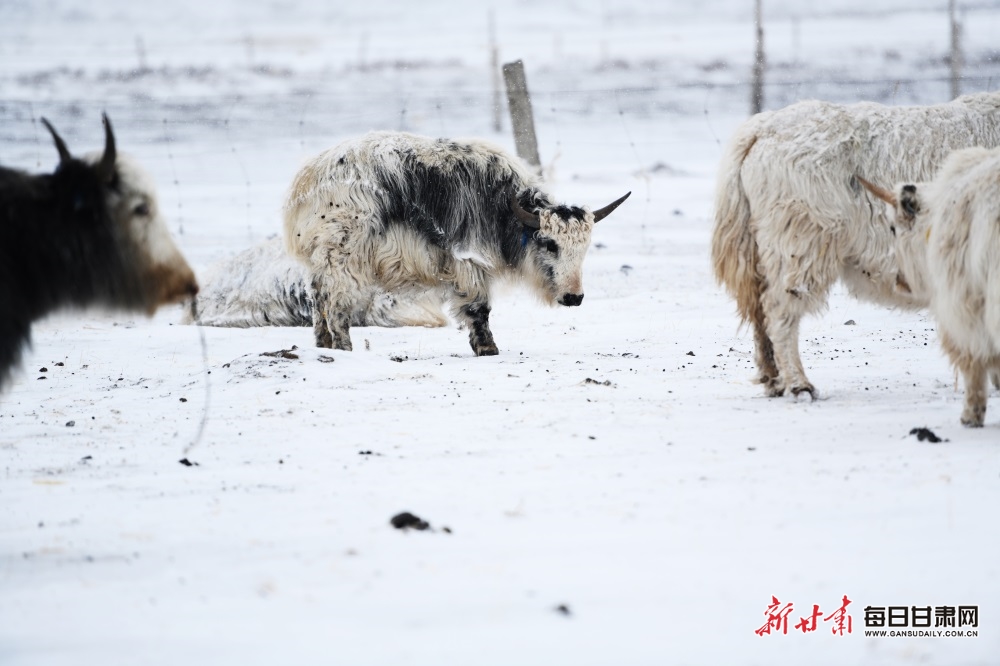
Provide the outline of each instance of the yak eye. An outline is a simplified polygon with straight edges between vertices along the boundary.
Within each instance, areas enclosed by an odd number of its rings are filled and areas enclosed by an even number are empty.
[[[136,205],[133,209],[133,214],[137,216],[144,217],[149,216],[150,212],[149,205],[144,202]]]
[[[557,244],[554,240],[548,239],[543,239],[541,243],[542,248],[548,252],[554,254],[558,254],[559,249]]]

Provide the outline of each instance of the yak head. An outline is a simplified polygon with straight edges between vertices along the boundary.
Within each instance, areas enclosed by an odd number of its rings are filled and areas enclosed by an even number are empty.
[[[929,299],[930,286],[927,280],[927,244],[930,233],[928,210],[923,194],[926,183],[913,184],[902,183],[889,190],[856,176],[857,181],[876,198],[886,203],[890,209],[889,216],[889,229],[892,235],[892,254],[898,268],[894,289],[896,293],[925,302]]]
[[[582,264],[589,245],[594,224],[606,217],[629,197],[630,192],[608,205],[592,212],[584,208],[569,206],[539,206],[535,212],[526,211],[516,196],[511,199],[512,212],[522,227],[528,250],[526,260],[529,264],[529,271],[534,275],[538,293],[550,304],[557,303],[566,306],[578,306],[583,302]]]
[[[874,196],[888,204],[892,211],[892,233],[896,234],[897,228],[903,231],[912,231],[916,225],[917,220],[927,208],[923,205],[921,187],[915,184],[900,184],[896,186],[895,191],[888,190],[883,187],[874,184],[856,175],[859,183]]]
[[[153,180],[133,159],[116,151],[114,134],[109,119],[104,115],[105,145],[103,152],[87,154],[81,159],[73,157],[60,136],[46,119],[41,120],[52,135],[60,160],[52,179],[65,237],[75,239],[68,263],[78,281],[75,290],[77,305],[98,304],[110,307],[145,311],[150,315],[161,305],[182,301],[197,294],[198,286],[193,272],[173,241],[159,210]]]

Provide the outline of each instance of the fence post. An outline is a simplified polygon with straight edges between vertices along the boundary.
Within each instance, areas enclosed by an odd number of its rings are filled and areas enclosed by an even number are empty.
[[[762,0],[755,0],[755,15],[754,13],[756,42],[752,79],[751,104],[751,114],[756,114],[762,112],[764,99],[763,86],[763,80],[765,64],[764,34],[762,20]]]
[[[962,63],[961,40],[962,27],[957,18],[956,5],[956,0],[949,0],[950,37],[951,37],[950,65],[951,99],[957,98],[961,94],[960,83]]]
[[[507,93],[510,113],[517,154],[529,164],[540,170],[541,166],[537,145],[531,102],[526,83],[523,63],[520,59],[503,65],[503,72]]]
[[[493,91],[493,130],[498,133],[502,130],[502,112],[501,107],[502,101],[500,79],[499,49],[497,43],[495,26],[494,13],[491,9],[489,13],[489,34],[491,59],[490,57],[491,80]]]

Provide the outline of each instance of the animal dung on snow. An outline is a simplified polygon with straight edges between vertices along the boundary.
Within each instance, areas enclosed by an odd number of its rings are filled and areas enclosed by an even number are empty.
[[[430,525],[428,522],[421,519],[417,516],[409,512],[402,512],[392,517],[390,523],[394,528],[403,530],[407,529],[424,530],[429,529]]]

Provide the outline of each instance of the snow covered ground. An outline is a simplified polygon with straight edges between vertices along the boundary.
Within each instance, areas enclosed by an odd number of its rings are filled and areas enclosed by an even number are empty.
[[[537,0],[493,6],[501,60],[525,59],[545,166],[553,192],[567,202],[597,206],[631,189],[634,196],[597,229],[585,267],[586,305],[570,309],[545,309],[519,289],[498,296],[492,326],[502,355],[473,358],[464,332],[453,329],[353,329],[355,353],[314,349],[309,328],[226,330],[181,326],[179,307],[147,319],[87,312],[60,314],[37,325],[24,368],[0,400],[0,664],[991,664],[1000,656],[1000,538],[991,510],[1000,500],[1000,407],[995,396],[982,431],[958,426],[962,398],[927,317],[884,310],[835,294],[827,314],[806,321],[801,352],[821,400],[765,399],[752,378],[752,341],[709,272],[708,248],[715,169],[725,140],[746,114],[752,38],[750,1],[686,3]],[[57,156],[37,119],[50,118],[77,153],[101,146],[100,111],[109,111],[120,143],[154,173],[177,240],[197,272],[277,232],[284,188],[303,159],[349,136],[374,128],[490,138],[512,148],[508,130],[493,131],[488,8],[458,1],[345,3],[15,0],[0,6],[0,163],[34,171],[51,168]],[[947,99],[945,2],[839,0],[808,11],[794,2],[767,3],[770,108],[805,97],[929,104]],[[865,637],[865,606],[979,606],[976,637]],[[967,91],[995,89],[1000,73],[995,41],[1000,10],[984,2],[964,8]],[[828,620],[806,635],[793,627],[817,605],[829,616],[847,595],[853,633],[836,637]],[[794,605],[786,635],[757,636],[772,597]],[[388,520],[403,510],[427,519],[434,531],[396,531]],[[926,426],[948,441],[930,444],[907,433]]]

